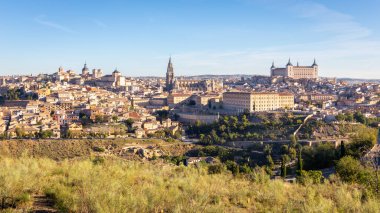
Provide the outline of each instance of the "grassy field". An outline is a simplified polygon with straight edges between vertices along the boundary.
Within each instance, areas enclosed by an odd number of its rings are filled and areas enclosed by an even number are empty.
[[[79,158],[87,158],[98,153],[94,153],[94,147],[100,147],[104,148],[111,147],[115,152],[123,147],[132,145],[141,146],[157,146],[170,155],[182,155],[192,147],[176,142],[169,143],[159,139],[98,139],[94,140],[88,139],[76,139],[54,140],[49,139],[41,140],[27,140],[10,140],[0,141],[0,156],[15,157],[27,156],[48,158],[56,160]]]
[[[380,202],[375,198],[368,195],[365,190],[355,185],[349,185],[334,181],[323,184],[309,185],[291,184],[278,180],[270,180],[261,170],[247,177],[235,177],[226,172],[221,174],[209,175],[206,167],[194,168],[165,164],[154,161],[148,162],[127,161],[116,158],[112,158],[99,161],[89,160],[73,160],[55,161],[44,158],[32,158],[26,157],[16,158],[0,157],[0,206],[6,212],[29,210],[33,208],[33,195],[42,195],[46,196],[54,201],[54,208],[62,212],[380,212]]]

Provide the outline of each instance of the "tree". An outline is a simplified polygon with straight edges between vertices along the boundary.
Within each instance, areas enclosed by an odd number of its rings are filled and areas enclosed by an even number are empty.
[[[287,163],[289,163],[290,159],[288,155],[282,155],[281,158],[281,175],[284,179],[287,175]]]
[[[274,167],[274,162],[271,156],[272,155],[267,155],[266,159],[267,161],[267,165],[269,169],[270,167],[271,171]]]
[[[357,111],[358,112],[355,112],[353,116],[354,116],[354,119],[358,122],[362,123],[363,124],[367,124],[367,120],[366,118],[361,112]]]
[[[363,129],[360,131],[355,135],[351,137],[352,143],[348,144],[345,151],[347,155],[350,155],[356,158],[360,158],[361,157],[367,152],[376,144],[377,136],[377,130],[366,128],[367,129]]]
[[[116,122],[118,121],[118,116],[117,115],[113,115],[112,118],[113,121]]]
[[[341,179],[342,180],[349,183],[358,183],[367,184],[371,182],[370,178],[371,179],[369,171],[364,168],[359,161],[355,159],[351,156],[346,156],[341,159],[338,162],[336,166],[336,171]]]
[[[340,148],[340,156],[341,158],[345,156],[346,155],[346,151],[344,141],[341,141]]]
[[[295,148],[291,147],[291,149],[290,147],[288,152],[289,154],[289,158],[290,156],[291,160],[295,160],[297,156],[297,152]]]
[[[298,150],[297,161],[297,170],[301,172],[303,169],[303,165],[302,152],[302,148],[301,146]]]
[[[128,118],[128,119],[124,121],[127,126],[130,127],[131,127],[134,122],[134,120],[130,118]]]
[[[268,144],[266,144],[263,149],[264,154],[269,155],[271,155],[272,151],[272,146]]]
[[[249,120],[248,120],[246,115],[243,115],[242,118],[242,123],[241,121],[242,125],[242,128],[245,129],[249,124]]]
[[[281,154],[288,154],[289,153],[289,149],[288,145],[282,145],[281,148]]]
[[[351,113],[346,113],[345,117],[346,115],[346,121],[351,122],[355,121],[354,120],[354,115]]]
[[[181,139],[182,135],[182,134],[180,130],[176,131],[173,137],[177,139]]]
[[[294,148],[295,148],[298,141],[297,140],[296,136],[292,134],[290,137],[290,146]]]
[[[345,120],[346,118],[346,116],[344,114],[340,113],[339,114],[335,116],[335,119],[340,122]]]
[[[238,122],[238,118],[235,116],[231,116],[231,121],[230,126],[234,129],[236,130],[237,128]]]
[[[220,139],[215,130],[213,129],[210,134],[211,134],[211,136],[213,143],[219,144],[220,143]]]
[[[305,147],[302,152],[302,154],[304,165],[304,169],[311,170],[317,170],[331,167],[334,165],[334,161],[338,158],[337,157],[335,150],[335,146],[331,144],[319,144],[315,147]]]

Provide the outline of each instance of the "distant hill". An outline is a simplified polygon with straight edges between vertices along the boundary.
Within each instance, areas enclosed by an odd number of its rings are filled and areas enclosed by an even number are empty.
[[[364,82],[373,83],[380,83],[380,79],[366,79],[350,78],[337,78],[338,81],[345,81],[352,84],[361,83],[366,83]]]

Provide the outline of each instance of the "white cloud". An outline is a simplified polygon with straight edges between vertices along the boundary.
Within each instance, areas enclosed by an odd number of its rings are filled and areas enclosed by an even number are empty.
[[[75,31],[69,28],[64,26],[51,21],[47,20],[45,15],[38,15],[34,20],[38,23],[45,26],[62,31],[68,33],[76,33]]]
[[[359,23],[355,21],[353,17],[347,14],[337,11],[331,9],[321,4],[308,1],[306,1],[295,5],[291,10],[300,17],[305,19],[309,19],[314,24],[310,26],[315,32],[324,33],[330,33],[337,38],[342,39],[348,39],[363,38],[371,35],[371,30],[363,26]]]

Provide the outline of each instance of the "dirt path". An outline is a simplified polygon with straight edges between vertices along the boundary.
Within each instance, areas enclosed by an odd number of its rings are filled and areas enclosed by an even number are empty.
[[[49,198],[44,195],[36,195],[32,197],[34,198],[34,200],[33,207],[31,212],[38,213],[54,213],[58,212],[54,207],[54,201],[50,198]]]

